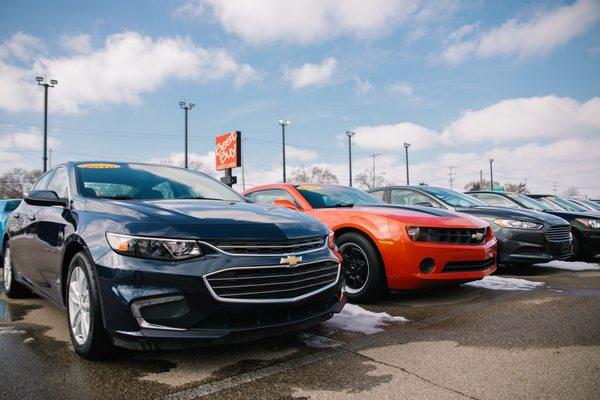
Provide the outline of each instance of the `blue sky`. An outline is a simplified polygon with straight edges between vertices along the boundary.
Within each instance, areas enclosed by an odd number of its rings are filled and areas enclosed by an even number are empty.
[[[331,169],[344,184],[347,180],[347,151],[344,131],[356,130],[354,172],[360,172],[372,165],[368,153],[378,153],[377,166],[389,182],[404,183],[403,141],[411,142],[411,180],[449,187],[449,166],[455,167],[455,189],[478,177],[480,168],[488,175],[488,157],[494,157],[495,178],[503,182],[527,181],[532,190],[551,192],[556,180],[559,193],[573,185],[583,194],[600,197],[600,176],[596,166],[600,150],[600,4],[598,0],[520,2],[516,1],[321,0],[230,0],[177,0],[140,2],[12,1],[0,4],[0,171],[19,166],[30,168],[41,165],[42,92],[33,79],[38,74],[60,81],[50,92],[50,131],[53,163],[81,159],[124,159],[178,163],[182,158],[183,115],[177,103],[184,98],[197,104],[190,114],[191,151],[210,173],[214,135],[237,129],[243,131],[247,185],[271,182],[281,178],[279,117],[288,119],[289,173],[294,167],[318,165]]]

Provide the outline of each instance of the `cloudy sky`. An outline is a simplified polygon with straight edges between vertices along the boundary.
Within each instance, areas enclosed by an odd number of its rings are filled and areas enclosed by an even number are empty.
[[[0,172],[16,166],[41,167],[42,90],[34,80],[36,74],[60,81],[50,92],[50,142],[53,162],[100,159],[177,162],[182,159],[183,113],[177,104],[184,99],[197,105],[190,115],[191,157],[212,169],[214,136],[232,130],[243,131],[247,186],[281,180],[280,131],[276,121],[282,117],[291,121],[288,131],[288,167],[327,165],[344,184],[348,181],[346,129],[357,131],[354,139],[355,173],[372,167],[370,154],[376,153],[376,167],[391,182],[405,184],[403,142],[410,142],[411,181],[448,187],[452,167],[455,189],[489,174],[489,157],[494,159],[494,178],[503,182],[525,182],[535,192],[549,192],[575,186],[581,193],[600,198],[600,0],[555,1],[413,0],[183,0],[132,2],[108,0],[94,4],[78,1],[4,1],[0,6]]]

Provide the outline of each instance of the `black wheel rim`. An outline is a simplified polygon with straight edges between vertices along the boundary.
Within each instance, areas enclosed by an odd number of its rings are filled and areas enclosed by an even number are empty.
[[[344,277],[346,289],[344,290],[348,293],[358,293],[366,286],[369,275],[369,263],[365,252],[361,247],[353,243],[346,243],[340,246],[340,251],[343,257],[342,266],[342,272]]]

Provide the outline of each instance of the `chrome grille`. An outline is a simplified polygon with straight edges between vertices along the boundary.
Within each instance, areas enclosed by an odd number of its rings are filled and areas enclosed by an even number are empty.
[[[319,249],[325,246],[326,237],[322,236],[312,237],[299,239],[280,241],[233,241],[229,240],[215,241],[207,242],[211,245],[227,253],[243,255],[261,255],[284,254],[296,254]]]
[[[473,229],[445,228],[432,228],[420,227],[418,235],[414,240],[419,241],[444,243],[463,244],[472,244],[476,245],[484,243],[486,236],[486,232],[487,228]]]
[[[559,242],[572,240],[571,229],[571,225],[561,225],[557,226],[553,226],[549,228],[545,235],[547,240],[553,242]]]
[[[334,285],[339,280],[340,268],[339,262],[335,260],[325,260],[316,262],[301,264],[294,267],[287,266],[245,267],[228,269],[209,274],[204,277],[206,283],[213,296],[222,301],[239,302],[267,302],[292,301],[307,297]]]

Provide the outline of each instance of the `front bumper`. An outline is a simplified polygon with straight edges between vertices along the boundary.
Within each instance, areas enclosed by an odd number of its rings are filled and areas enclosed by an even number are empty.
[[[419,289],[437,285],[452,284],[458,284],[480,279],[493,273],[496,269],[496,252],[497,240],[493,238],[481,245],[462,245],[427,242],[413,242],[408,239],[397,242],[380,242],[380,247],[386,268],[388,287],[393,290],[408,290]],[[426,259],[433,259],[434,266],[431,272],[425,273],[421,270],[420,265]]]
[[[204,257],[172,263],[123,257],[111,251],[96,261],[96,267],[105,328],[110,332],[116,345],[135,349],[174,348],[202,345],[210,345],[253,340],[261,337],[303,329],[328,319],[336,312],[340,312],[345,302],[341,289],[341,275],[334,283],[297,300],[280,302],[270,301],[256,303],[240,301],[225,302],[214,296],[203,278],[207,274],[229,269],[263,267],[267,265],[289,268],[279,264],[281,258],[274,256],[233,256],[221,254],[208,254]],[[323,260],[331,260],[335,257],[329,248],[303,255],[306,264]]]
[[[524,264],[545,263],[555,260],[563,260],[569,258],[572,254],[572,240],[556,241],[549,241],[546,237],[547,227],[539,230],[525,230],[501,228],[494,231],[498,241],[498,264]]]

